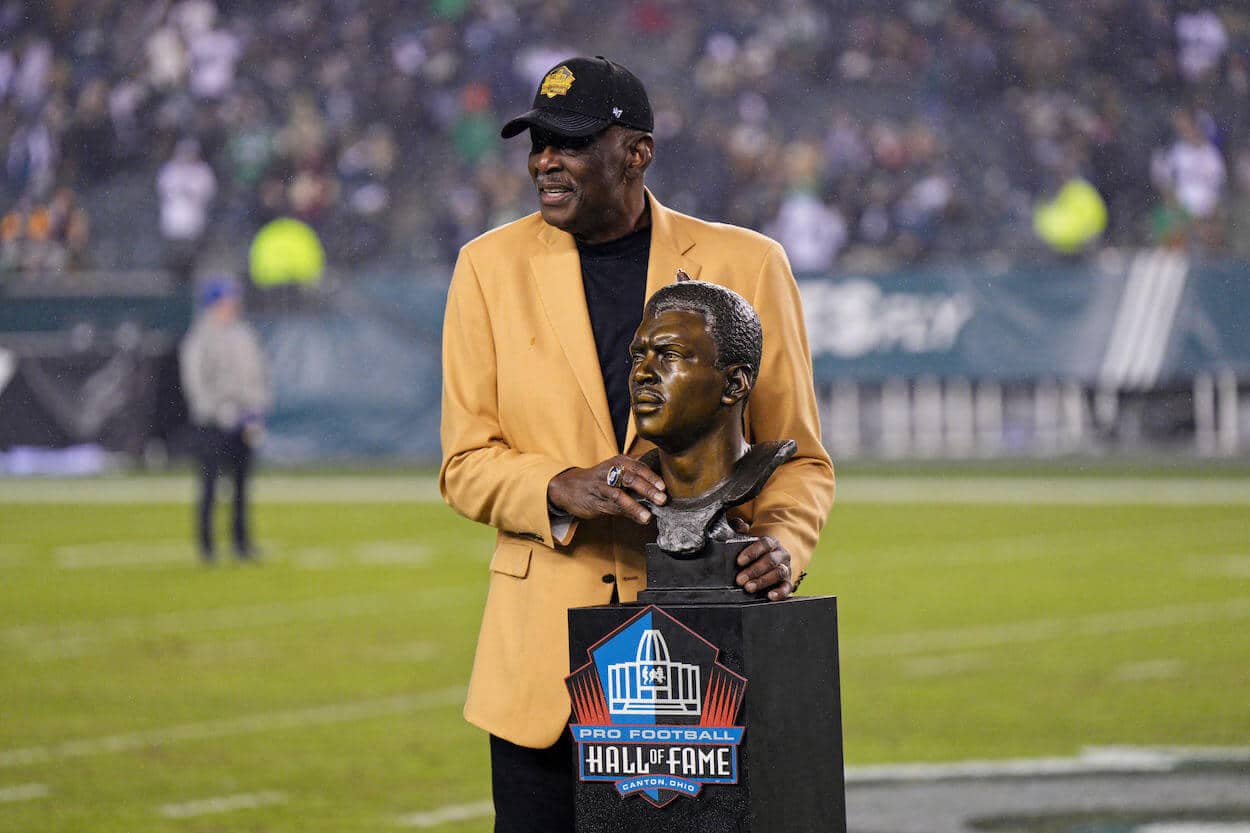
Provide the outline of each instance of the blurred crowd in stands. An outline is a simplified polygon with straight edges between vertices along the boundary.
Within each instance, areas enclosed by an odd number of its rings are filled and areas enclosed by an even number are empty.
[[[559,59],[581,52],[606,53],[634,69],[648,86],[656,113],[657,158],[648,180],[662,201],[683,211],[761,229],[782,239],[798,272],[874,271],[969,257],[1000,263],[1156,244],[1191,246],[1217,255],[1250,256],[1250,5],[1232,0],[644,0],[628,3],[587,0],[162,0],[0,0],[0,271],[166,267],[187,278],[211,260],[237,254],[265,222],[281,215],[302,219],[321,235],[330,263],[345,274],[374,265],[446,276],[458,246],[487,228],[535,210],[524,164],[529,143],[497,138],[502,119],[526,109],[540,76]],[[1066,202],[1072,183],[1081,184],[1079,213]]]

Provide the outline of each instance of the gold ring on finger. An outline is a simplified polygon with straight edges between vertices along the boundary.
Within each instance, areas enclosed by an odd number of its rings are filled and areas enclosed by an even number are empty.
[[[613,465],[609,470],[606,476],[606,484],[612,488],[621,488],[623,485],[623,468],[619,465]]]

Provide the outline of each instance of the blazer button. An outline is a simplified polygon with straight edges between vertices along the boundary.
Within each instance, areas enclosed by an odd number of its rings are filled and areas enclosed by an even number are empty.
[[[602,581],[606,584],[610,584],[615,582],[616,578],[614,574],[606,574],[602,576]]]

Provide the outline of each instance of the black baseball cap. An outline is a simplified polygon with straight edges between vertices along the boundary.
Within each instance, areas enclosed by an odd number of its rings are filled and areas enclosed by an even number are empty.
[[[592,58],[576,57],[561,62],[546,73],[535,95],[532,109],[506,123],[500,133],[503,138],[510,138],[531,127],[537,127],[558,135],[576,138],[590,136],[613,124],[619,124],[649,132],[653,131],[653,117],[647,94],[640,80],[625,67],[602,56]]]

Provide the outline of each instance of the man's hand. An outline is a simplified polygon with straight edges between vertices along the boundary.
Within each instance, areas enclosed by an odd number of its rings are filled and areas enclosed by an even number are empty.
[[[791,573],[791,558],[789,553],[774,537],[765,535],[742,551],[737,557],[737,565],[743,569],[736,578],[737,584],[751,594],[767,589],[770,601],[780,601],[792,595],[795,589]],[[741,518],[732,518],[731,523],[735,531],[741,534],[749,534],[749,526]]]
[[[551,505],[580,519],[591,519],[604,516],[623,516],[641,525],[651,521],[651,513],[637,501],[644,498],[656,506],[666,503],[665,484],[657,474],[636,459],[618,455],[589,468],[570,468],[556,475],[548,484],[547,495]],[[615,465],[621,468],[615,487],[608,485],[608,474]]]

